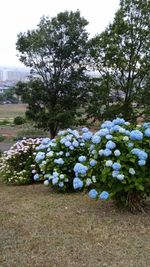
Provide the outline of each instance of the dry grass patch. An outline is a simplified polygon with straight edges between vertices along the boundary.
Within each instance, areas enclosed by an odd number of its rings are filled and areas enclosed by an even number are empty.
[[[28,266],[45,267],[79,267],[85,266],[88,267],[99,267],[103,266],[108,267],[146,267],[150,266],[150,228],[149,224],[150,214],[150,207],[146,215],[140,214],[134,215],[125,210],[119,210],[111,203],[96,202],[88,198],[88,196],[82,193],[68,194],[59,194],[39,184],[38,185],[22,186],[21,187],[0,185],[0,241],[0,248],[1,254],[0,267],[24,267]]]
[[[17,116],[24,116],[25,114],[26,109],[27,105],[25,104],[3,104],[5,105],[0,105],[0,118],[1,120],[8,119],[13,119]]]

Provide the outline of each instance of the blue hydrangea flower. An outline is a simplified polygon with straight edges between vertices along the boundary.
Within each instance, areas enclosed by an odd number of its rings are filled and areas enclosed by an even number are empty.
[[[122,118],[118,118],[118,117],[112,121],[114,123],[112,124],[119,125],[124,125],[125,124],[125,120]]]
[[[65,144],[66,147],[70,147],[71,146],[71,142],[70,141],[66,141]]]
[[[88,169],[86,165],[85,167],[84,165],[80,163],[76,163],[74,167],[74,172],[78,174],[79,173],[84,175],[84,173],[85,175]]]
[[[65,144],[66,140],[67,141],[66,137],[63,137],[60,141],[61,144]]]
[[[89,192],[89,197],[93,199],[95,199],[98,195],[98,193],[95,189],[91,189]]]
[[[128,126],[130,125],[130,122],[125,122],[125,125]]]
[[[71,150],[74,150],[74,146],[70,145],[72,146],[69,146],[70,151]]]
[[[119,173],[119,171],[114,171],[112,172],[112,176],[113,178],[117,177],[117,176]]]
[[[116,145],[113,141],[109,140],[106,144],[106,148],[111,150],[115,148],[116,146]]]
[[[71,134],[77,138],[79,137],[79,132],[76,130],[71,130]]]
[[[64,160],[61,158],[57,159],[56,160],[55,158],[54,163],[61,165],[65,164],[64,163]]]
[[[138,155],[139,159],[142,160],[146,160],[148,158],[148,154],[144,151],[141,150]]]
[[[105,164],[106,167],[111,167],[113,163],[112,160],[107,160]]]
[[[94,167],[97,163],[97,161],[93,159],[91,160],[90,161],[90,166]]]
[[[79,189],[83,187],[83,181],[77,177],[73,179],[73,188],[75,189]]]
[[[138,156],[141,150],[137,148],[133,148],[131,151],[131,153]]]
[[[136,140],[141,141],[143,138],[143,133],[141,131],[137,130],[132,130],[130,133],[130,139],[132,140]]]
[[[83,133],[86,133],[90,130],[86,127],[85,127],[81,129]]]
[[[99,136],[104,137],[109,134],[109,130],[105,128],[104,129],[100,129],[97,133]]]
[[[33,178],[36,182],[37,181],[40,179],[39,174],[35,174]]]
[[[150,128],[150,122],[147,122],[143,124],[143,126],[145,129]]]
[[[109,134],[107,136],[106,134],[106,139],[109,140],[113,139],[113,136]]]
[[[74,147],[78,147],[79,146],[79,142],[75,140],[72,142],[72,144]]]
[[[138,163],[139,166],[144,166],[146,163],[146,161],[144,160],[139,160]]]
[[[58,177],[52,179],[52,184],[55,185],[57,184],[59,180]]]
[[[121,127],[118,125],[114,125],[116,126],[113,126],[110,130],[111,133],[116,132],[118,132]]]
[[[144,134],[146,137],[150,137],[150,128],[147,128],[144,133]]]
[[[43,138],[42,140],[42,144],[45,145],[46,145],[50,142],[50,138],[46,137],[48,138]]]
[[[135,155],[141,160],[146,160],[148,158],[148,154],[144,151],[137,148],[135,148],[131,150],[131,153]]]
[[[121,153],[120,150],[115,150],[114,153],[115,156],[118,157],[122,154]]]
[[[79,162],[83,162],[86,161],[86,156],[81,156],[78,158]]]
[[[60,183],[58,184],[61,189],[64,185],[64,182],[60,181],[62,182],[58,182]]]
[[[107,191],[103,191],[100,195],[101,196],[99,196],[101,200],[107,200],[109,197],[109,193]]]
[[[93,144],[91,145],[90,146],[89,151],[91,152],[95,147]]]
[[[116,177],[117,179],[121,181],[124,180],[124,175],[122,174],[118,174]]]
[[[91,134],[93,133],[89,131],[85,133],[83,133],[82,138],[86,141],[87,141],[91,139],[93,134]]]
[[[105,128],[109,129],[113,127],[113,125],[114,125],[112,121],[105,121],[101,126],[101,128]]]
[[[66,152],[65,156],[68,157],[70,156],[70,152]]]
[[[67,141],[71,141],[72,139],[72,135],[70,134],[69,133],[66,137],[66,138]]]
[[[117,171],[121,169],[121,164],[117,162],[115,162],[114,164],[113,162],[112,168]]]
[[[128,130],[126,130],[125,133],[127,136],[130,136],[130,131]]]
[[[45,180],[44,183],[45,186],[48,186],[49,184],[49,180]]]
[[[57,178],[59,174],[57,171],[54,171],[53,174],[53,178]]]
[[[60,130],[57,135],[60,136],[66,133],[66,131],[64,130]]]
[[[106,149],[103,150],[103,155],[107,157],[111,155],[112,153],[112,151],[111,150],[106,148]]]
[[[128,143],[128,147],[130,148],[134,146],[134,143],[130,143],[132,142]]]
[[[120,127],[119,132],[120,133],[124,134],[126,131],[123,127]]]
[[[99,156],[103,156],[104,150],[102,149],[100,151],[99,149],[99,153],[98,151]]]
[[[96,144],[100,143],[101,139],[100,136],[95,134],[94,136],[93,134],[92,141],[95,145]]]
[[[135,171],[132,167],[131,169],[130,167],[129,172],[131,175],[135,175],[136,172]]]
[[[45,157],[45,153],[43,152],[38,152],[35,158],[35,160],[37,163],[44,159]]]
[[[54,153],[53,151],[49,151],[46,155],[48,157],[52,157]]]

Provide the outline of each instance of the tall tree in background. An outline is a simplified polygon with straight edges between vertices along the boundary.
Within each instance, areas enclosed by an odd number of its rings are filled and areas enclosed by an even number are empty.
[[[24,63],[26,66],[31,68],[30,82],[25,84],[18,83],[16,92],[21,95],[23,100],[28,103],[27,116],[35,122],[37,126],[50,131],[51,137],[54,137],[59,129],[73,125],[77,114],[77,109],[81,107],[84,102],[84,98],[86,94],[86,83],[87,79],[85,75],[85,69],[84,65],[86,58],[86,46],[88,35],[85,29],[88,23],[84,18],[80,16],[80,12],[66,12],[60,13],[55,17],[51,19],[44,17],[41,19],[37,29],[19,34],[16,46],[19,53],[20,61]]]
[[[90,40],[89,46],[91,61],[91,65],[99,71],[100,75],[99,81],[97,80],[93,89],[90,105],[88,108],[88,112],[94,117],[96,113],[95,107],[99,107],[99,110],[96,116],[100,118],[109,118],[116,115],[121,115],[128,119],[134,118],[139,116],[142,114],[148,114],[148,104],[147,95],[149,98],[150,92],[149,82],[150,80],[150,6],[150,0],[120,0],[120,8],[116,13],[113,23],[108,26],[104,32]]]

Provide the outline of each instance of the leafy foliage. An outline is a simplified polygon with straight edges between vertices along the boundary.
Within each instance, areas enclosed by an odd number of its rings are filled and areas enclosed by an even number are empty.
[[[26,139],[19,141],[10,148],[10,150],[6,151],[2,156],[0,160],[0,171],[3,181],[9,184],[19,184],[17,185],[24,184],[28,184],[33,182],[33,176],[32,169],[33,167],[38,169],[38,167],[35,163],[34,159],[35,147],[40,143],[40,139],[33,139],[29,138],[31,139]]]
[[[88,23],[85,19],[80,16],[80,11],[74,12],[67,12],[60,13],[55,17],[50,20],[46,17],[42,18],[36,30],[18,34],[17,49],[20,53],[20,60],[27,66],[31,68],[30,82],[26,84],[18,83],[16,90],[17,94],[21,95],[23,100],[28,104],[27,116],[35,122],[39,128],[43,128],[50,131],[52,139],[55,136],[59,129],[65,128],[75,123],[76,116],[78,115],[78,109],[84,104],[86,93],[86,88],[87,78],[85,75],[85,64],[87,51],[86,46],[88,35],[85,29]]]
[[[116,13],[113,23],[108,26],[104,32],[90,40],[89,44],[89,48],[91,60],[91,66],[98,70],[100,74],[100,78],[95,82],[96,86],[92,88],[92,93],[91,103],[88,112],[93,116],[101,118],[114,118],[116,114],[121,115],[126,119],[133,119],[143,114],[148,116],[148,101],[145,96],[149,97],[150,91],[149,87],[150,73],[149,71],[150,67],[150,19],[149,21],[150,13],[150,2],[146,0],[141,0],[137,1],[131,0],[120,0],[120,8]],[[100,109],[96,112],[97,105]],[[102,104],[104,109],[101,111]]]

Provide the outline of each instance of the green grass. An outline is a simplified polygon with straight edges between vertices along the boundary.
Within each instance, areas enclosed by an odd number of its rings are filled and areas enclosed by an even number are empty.
[[[140,214],[134,215],[125,210],[120,210],[115,207],[113,203],[96,202],[88,198],[88,196],[82,193],[70,194],[62,194],[56,193],[42,185],[20,186],[21,187],[0,185],[0,249],[0,267],[28,267],[32,266],[41,267],[80,267],[84,266],[89,267],[148,267],[150,262],[150,255],[149,250],[150,246],[150,227],[149,223],[150,215],[150,206],[146,215]]]

